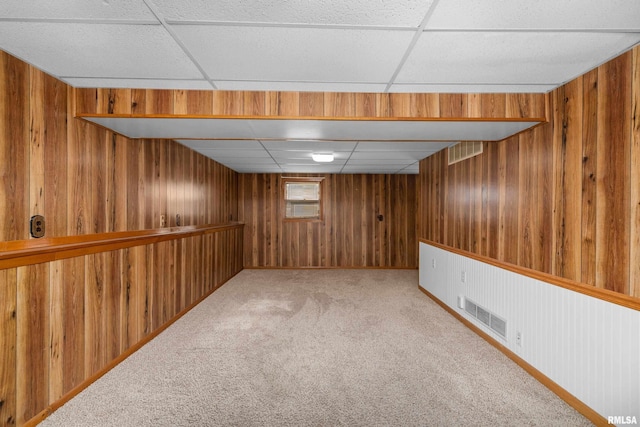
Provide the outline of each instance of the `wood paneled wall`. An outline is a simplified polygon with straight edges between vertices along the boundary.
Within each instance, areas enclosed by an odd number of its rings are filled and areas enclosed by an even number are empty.
[[[372,175],[362,174],[346,175],[330,174],[313,176],[323,176],[323,207],[324,213],[322,221],[284,221],[283,180],[279,174],[241,174],[239,180],[239,210],[240,220],[245,223],[245,267],[394,267],[417,268],[417,229],[416,220],[418,175]],[[287,176],[306,176],[302,174],[287,174]],[[377,215],[383,215],[382,222],[377,219]]]
[[[230,91],[105,89],[76,89],[76,111],[78,115],[113,115],[241,116],[297,117],[392,118],[426,118],[439,119],[444,118],[505,119],[544,119],[546,115],[544,94],[423,94],[288,92],[252,92]]]
[[[29,240],[29,218],[36,213],[46,216],[46,238],[159,228],[161,215],[165,215],[168,226],[175,226],[177,213],[183,225],[219,224],[237,220],[237,173],[174,142],[162,140],[130,140],[74,118],[75,89],[0,51],[0,242]],[[0,270],[0,425],[22,425],[140,340],[159,328],[183,309],[242,269],[242,231],[234,230],[88,255],[57,261]]]
[[[447,167],[446,150],[421,161],[420,236],[438,243],[631,296],[640,297],[640,115],[640,46],[630,51],[548,94],[549,111],[553,113],[549,122],[501,142],[484,144],[484,154]]]
[[[0,51],[0,143],[0,241],[29,239],[29,218],[35,214],[44,215],[46,220],[46,237],[154,228],[160,227],[160,215],[166,215],[167,226],[176,226],[176,214],[181,215],[181,225],[223,223],[237,219],[237,173],[181,145],[169,140],[130,140],[73,117],[72,112],[73,88]]]
[[[0,425],[22,425],[35,417],[41,418],[45,409],[104,368],[129,349],[160,329],[181,312],[210,293],[242,269],[242,225],[231,229],[152,244],[70,258],[58,261],[0,270],[0,289],[2,314],[0,328]]]

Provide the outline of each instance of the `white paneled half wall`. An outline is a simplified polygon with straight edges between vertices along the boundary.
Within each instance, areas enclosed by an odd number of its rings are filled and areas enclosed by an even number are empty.
[[[640,422],[640,311],[635,310],[554,285],[420,242],[419,285],[454,311],[476,326],[606,419],[610,417],[633,417]],[[466,311],[459,298],[473,303],[506,322],[506,332],[504,337],[476,317]]]

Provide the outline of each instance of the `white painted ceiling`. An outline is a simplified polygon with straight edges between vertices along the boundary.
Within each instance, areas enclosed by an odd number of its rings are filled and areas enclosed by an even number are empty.
[[[476,140],[490,141],[501,140],[539,123],[523,121],[451,121],[345,120],[229,119],[183,118],[137,118],[87,117],[87,120],[131,138],[171,138],[239,172],[290,172],[357,173],[403,173],[418,174],[418,161],[460,140]],[[334,153],[335,161],[329,164],[320,164],[312,161],[312,153]],[[209,135],[216,135],[216,140],[209,139]]]
[[[447,92],[451,93],[514,92],[547,92],[610,59],[640,42],[640,1],[636,0],[376,0],[293,0],[285,1],[243,0],[58,0],[3,0],[0,4],[0,48],[75,87],[92,87],[353,92]],[[374,143],[364,139],[338,143],[347,137],[335,138],[337,152],[351,153],[345,165],[333,164],[327,167],[347,172],[364,160],[362,170],[416,171],[415,163],[391,167],[393,158],[401,151],[412,160],[417,147],[441,147],[456,139],[453,131],[442,142],[432,135],[424,135],[423,142],[395,142],[399,136]],[[289,172],[292,163],[273,154],[282,151],[296,155],[326,148],[329,141],[297,141],[286,135],[286,131],[272,139],[245,141],[247,147],[259,144],[280,171]],[[186,128],[176,138],[222,162],[223,156],[249,159],[247,152],[214,132],[195,142]],[[378,165],[374,155],[359,159],[366,152],[387,154]],[[300,122],[280,123],[280,128],[299,127]],[[279,141],[287,145],[270,151],[269,145]]]

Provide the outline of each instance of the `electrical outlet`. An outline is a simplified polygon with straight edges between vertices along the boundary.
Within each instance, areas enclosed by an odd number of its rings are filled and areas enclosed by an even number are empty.
[[[434,268],[435,270],[436,266],[436,261],[434,257],[432,260],[432,268]]]
[[[461,282],[464,283],[466,282],[466,273],[463,269],[461,272]]]
[[[162,214],[160,216],[160,227],[166,227],[166,215]]]
[[[522,336],[521,332],[517,331],[516,334],[516,340],[515,338],[516,344],[517,346],[522,347]]]
[[[45,218],[41,215],[33,215],[30,220],[30,233],[32,237],[39,238],[43,237],[45,234]]]

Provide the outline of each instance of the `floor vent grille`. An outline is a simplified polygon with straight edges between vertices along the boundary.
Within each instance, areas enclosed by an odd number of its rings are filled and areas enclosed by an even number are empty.
[[[465,299],[464,309],[468,313],[502,337],[506,339],[506,332],[507,324],[506,320],[487,310],[469,299]]]

